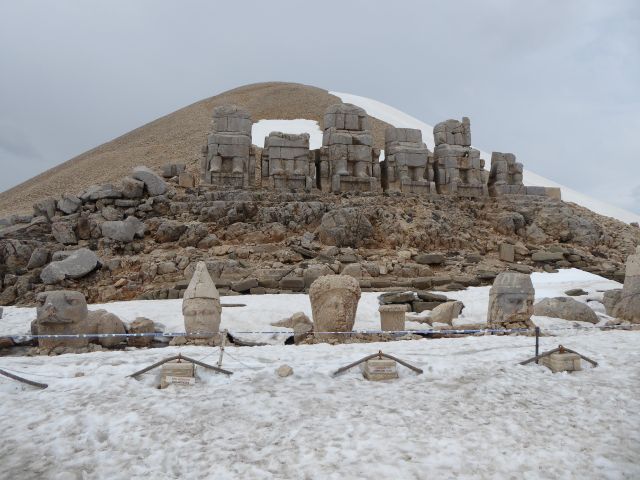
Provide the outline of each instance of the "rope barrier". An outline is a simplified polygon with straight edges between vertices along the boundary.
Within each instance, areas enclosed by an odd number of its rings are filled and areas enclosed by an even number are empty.
[[[535,332],[535,328],[522,328],[500,329],[491,328],[477,329],[420,329],[387,331],[383,330],[365,330],[309,332],[310,335],[371,335],[390,334],[394,335],[419,334],[448,334],[452,335],[461,334],[520,333]],[[164,337],[168,338],[179,337],[194,337],[207,338],[219,336],[222,332],[210,332],[201,331],[197,332],[167,332],[95,334],[45,334],[41,335],[25,334],[14,334],[0,335],[0,338],[23,339],[50,339],[83,338],[91,339],[96,338],[110,338],[119,337],[123,338],[136,337]],[[576,325],[569,327],[540,327],[545,331],[554,331],[571,330],[575,331],[594,330],[627,329],[640,328],[640,324],[632,324],[628,325],[618,325],[586,326]],[[232,335],[293,335],[294,331],[252,330],[246,331],[228,331]]]

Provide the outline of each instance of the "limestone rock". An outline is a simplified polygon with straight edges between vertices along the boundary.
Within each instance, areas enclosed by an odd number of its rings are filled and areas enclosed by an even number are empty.
[[[164,194],[167,188],[164,180],[150,169],[143,166],[134,167],[132,176],[134,179],[142,181],[145,185],[150,196],[156,196]]]
[[[380,304],[393,304],[410,303],[416,299],[416,294],[410,290],[406,292],[390,292],[384,293],[378,296],[378,300]]]
[[[88,312],[88,329],[90,333],[99,334],[122,334],[126,333],[125,326],[121,319],[114,314],[102,309]],[[124,341],[126,337],[100,337],[95,339],[97,343],[106,348],[111,348],[116,346]]]
[[[458,317],[464,308],[464,304],[459,301],[451,301],[440,304],[431,311],[430,318],[431,323],[443,323],[451,325],[453,320]]]
[[[635,254],[629,256],[626,263],[625,278],[621,296],[613,311],[615,317],[635,323],[640,323],[640,246],[637,246]]]
[[[71,252],[62,260],[52,262],[43,269],[40,276],[42,280],[45,284],[55,284],[67,278],[80,278],[86,275],[95,269],[99,264],[99,260],[95,253],[87,248],[81,248]]]
[[[596,314],[589,306],[569,297],[557,297],[555,298],[545,298],[534,305],[534,314],[538,316],[544,316],[574,321],[579,321],[597,324],[599,320]]]
[[[87,304],[83,294],[76,291],[57,290],[38,293],[35,327],[38,335],[56,335],[85,334],[90,333],[89,329]],[[86,347],[88,343],[88,338],[38,338],[38,344],[41,348],[52,349],[59,347],[73,347],[77,348]]]
[[[603,300],[602,302],[605,307],[605,311],[607,315],[612,316],[614,311],[615,307],[620,300],[622,296],[622,289],[612,289],[604,292],[603,296]]]
[[[93,185],[87,188],[87,190],[79,197],[84,201],[96,201],[102,199],[113,199],[122,197],[122,192],[110,184],[106,184],[102,185]]]
[[[128,243],[132,241],[136,236],[143,237],[145,229],[144,223],[134,216],[130,216],[123,221],[119,220],[111,221],[106,221],[102,223],[101,228],[102,236],[118,241]]]
[[[70,222],[64,221],[56,221],[51,224],[51,230],[52,234],[56,240],[58,242],[65,245],[77,244],[77,239],[73,227]]]
[[[122,191],[123,197],[130,199],[135,199],[143,197],[144,191],[144,182],[131,177],[125,177],[122,181]]]
[[[160,243],[174,242],[178,241],[187,228],[187,226],[180,222],[170,220],[162,223],[158,228],[155,237],[156,241]]]
[[[353,327],[358,303],[361,293],[358,281],[349,276],[335,275],[321,276],[310,286],[309,293],[313,314],[314,332],[344,332],[351,331]]]
[[[418,254],[415,258],[416,263],[424,265],[438,265],[443,264],[445,259],[443,254],[436,253],[424,253],[422,254]]]
[[[148,318],[142,317],[137,317],[129,326],[129,333],[133,334],[150,333],[154,333],[155,329],[154,322]],[[142,336],[140,337],[127,337],[127,345],[135,347],[149,347],[153,342],[153,336]]]
[[[309,288],[314,281],[321,276],[330,275],[334,273],[328,265],[324,264],[312,264],[306,269],[303,274],[305,287]]]
[[[586,295],[589,293],[580,288],[576,288],[578,289],[571,289],[564,292],[566,296],[581,296]]]
[[[54,198],[49,197],[42,200],[33,205],[34,217],[44,216],[49,221],[55,216],[57,203]]]
[[[49,256],[49,252],[46,248],[42,247],[37,247],[39,248],[34,249],[32,254],[27,265],[27,269],[31,269],[38,268],[44,266],[48,262]]]
[[[328,212],[323,215],[318,231],[320,241],[327,245],[334,245],[340,247],[358,247],[373,235],[373,228],[368,218],[357,209],[350,207],[345,208],[339,208]]]
[[[77,197],[73,195],[67,194],[63,194],[62,199],[57,202],[57,206],[59,210],[69,215],[76,212],[82,205],[82,201]]]
[[[290,317],[271,323],[271,326],[291,328],[294,330],[294,343],[297,344],[301,342],[313,329],[313,323],[304,312],[296,312]]]
[[[515,261],[515,250],[514,245],[506,243],[501,243],[499,249],[499,257],[501,261],[512,263]]]
[[[194,333],[198,332],[211,335],[218,333],[221,319],[221,308],[219,294],[213,281],[208,272],[206,262],[198,262],[190,282],[183,296],[182,310],[184,317],[186,333]]]
[[[490,290],[489,306],[487,319],[490,328],[532,328],[533,324],[530,319],[533,312],[533,304],[535,292],[529,275],[513,272],[502,272],[496,278]]]

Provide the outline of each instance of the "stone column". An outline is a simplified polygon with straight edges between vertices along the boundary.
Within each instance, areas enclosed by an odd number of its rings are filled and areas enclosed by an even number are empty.
[[[388,305],[382,305],[379,307],[381,326],[381,330],[386,331],[401,331],[405,329],[405,314],[407,311],[407,304],[390,304]]]

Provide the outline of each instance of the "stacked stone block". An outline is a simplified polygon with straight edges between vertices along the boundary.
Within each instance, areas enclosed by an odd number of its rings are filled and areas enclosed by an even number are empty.
[[[422,132],[418,129],[388,127],[385,131],[385,160],[381,163],[382,185],[385,191],[423,194],[435,191],[433,164],[433,159],[426,145],[422,140]]]
[[[203,148],[202,169],[202,177],[203,183],[226,187],[241,188],[249,187],[255,174],[255,153],[251,140],[252,121],[249,112],[234,105],[223,105],[214,109],[213,116],[213,131],[208,137],[207,145]]]
[[[488,195],[488,189],[484,180],[483,167],[479,151],[471,147],[470,121],[467,117],[463,117],[462,122],[451,119],[437,124],[434,128],[434,138],[436,145],[434,152],[435,181],[437,186],[438,193],[470,197],[478,197]]]
[[[315,178],[315,158],[309,150],[309,133],[291,134],[279,132],[271,132],[265,140],[264,148],[262,154],[262,166],[261,173],[264,185],[277,189],[288,189],[301,190],[314,188]]]
[[[559,189],[549,189],[545,187],[531,186],[525,186],[523,183],[523,164],[516,161],[516,157],[513,153],[492,152],[491,165],[488,182],[489,192],[492,196],[496,196],[508,194],[523,195],[552,196],[559,199],[560,195]]]
[[[321,148],[318,169],[319,173],[318,180],[319,188],[326,192],[363,191],[380,191],[380,167],[378,163],[379,151],[373,148],[373,138],[369,128],[369,120],[367,114],[362,108],[349,104],[334,104],[325,111],[324,120],[323,147]]]

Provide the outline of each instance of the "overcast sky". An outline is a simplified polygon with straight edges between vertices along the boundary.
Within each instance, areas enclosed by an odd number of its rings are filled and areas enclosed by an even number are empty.
[[[590,195],[640,213],[640,0],[522,0],[390,1],[166,1],[61,1],[0,0],[0,191],[158,117],[206,97],[244,84],[275,80],[299,82],[380,100],[433,125],[447,118],[471,117],[473,144],[484,150],[512,151],[532,171]]]

